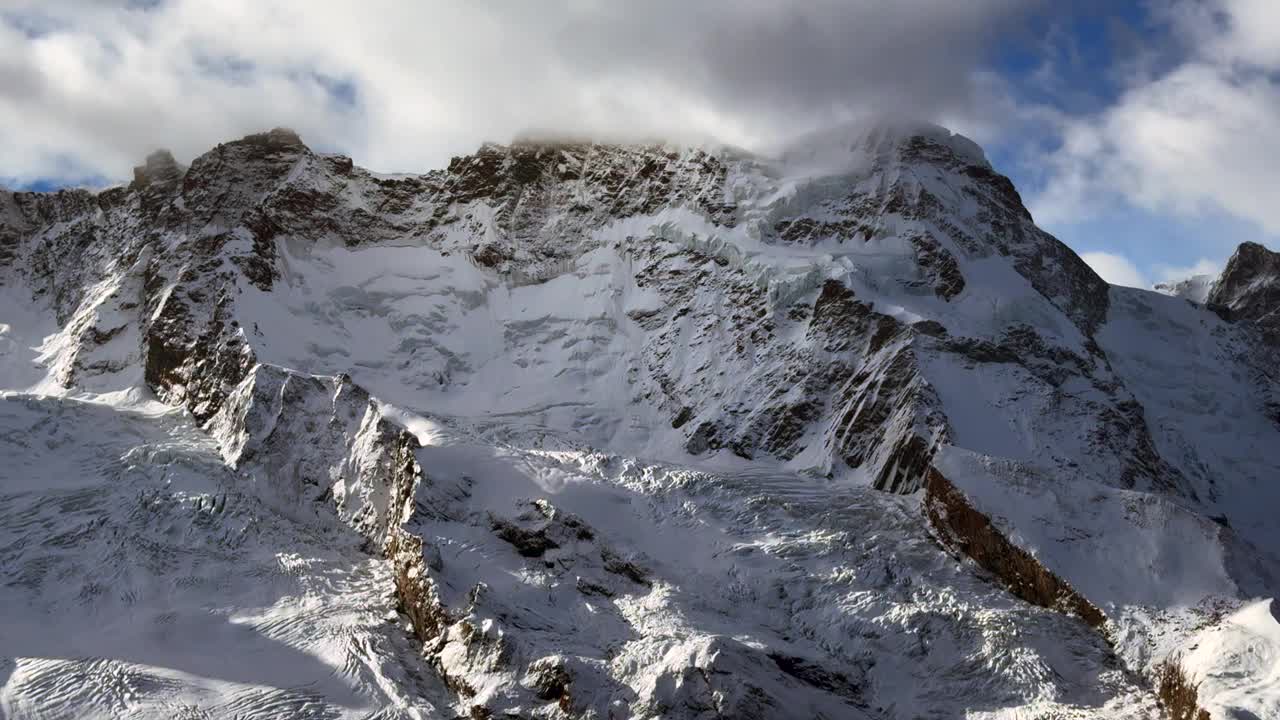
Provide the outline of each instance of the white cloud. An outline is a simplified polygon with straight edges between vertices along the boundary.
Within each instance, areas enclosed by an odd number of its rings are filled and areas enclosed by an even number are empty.
[[[1207,275],[1217,277],[1226,263],[1222,261],[1215,261],[1205,258],[1201,258],[1189,266],[1180,266],[1158,265],[1154,268],[1158,282],[1173,282],[1199,275]]]
[[[1080,256],[1098,275],[1110,284],[1132,287],[1147,288],[1151,285],[1136,266],[1129,260],[1122,255],[1105,252],[1086,252]]]
[[[1050,176],[1047,186],[1030,203],[1038,219],[1052,225],[1104,214],[1121,202],[1154,212],[1197,218],[1219,212],[1257,224],[1267,233],[1280,235],[1280,203],[1275,202],[1275,187],[1280,184],[1280,93],[1280,4],[1271,0],[1176,0],[1167,6],[1165,15],[1190,45],[1187,57],[1168,71],[1153,77],[1135,76],[1134,83],[1113,105],[1096,114],[1064,120],[1061,147],[1043,160]]]
[[[424,170],[489,139],[506,140],[527,127],[608,136],[708,137],[750,146],[860,112],[890,110],[936,119],[982,115],[980,61],[996,34],[1041,0],[979,0],[963,3],[905,0],[887,5],[873,0],[823,0],[795,5],[771,0],[655,0],[643,3],[562,0],[533,3],[403,2],[320,3],[303,0],[169,0],[165,2],[9,0],[0,11],[0,176],[24,178],[71,174],[121,176],[151,148],[165,144],[184,160],[220,141],[276,125],[292,126],[311,142],[331,145],[380,170]]]

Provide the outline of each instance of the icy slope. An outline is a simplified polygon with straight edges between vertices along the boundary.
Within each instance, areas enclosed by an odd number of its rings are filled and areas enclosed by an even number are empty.
[[[5,387],[116,406],[158,399],[190,414],[161,416],[158,427],[199,428],[222,473],[280,533],[361,536],[362,556],[319,577],[353,584],[359,567],[380,567],[420,648],[419,668],[448,690],[386,680],[394,711],[558,717],[1151,717],[1148,672],[1220,612],[1275,593],[1275,543],[1264,520],[1277,428],[1262,336],[1176,298],[1110,288],[1067,248],[1035,227],[1014,189],[969,141],[932,126],[877,125],[810,137],[773,159],[728,149],[525,142],[484,148],[428,175],[381,177],[311,150],[283,129],[220,145],[184,169],[163,153],[152,156],[127,189],[0,197],[1,285],[13,301],[0,338]],[[41,694],[4,686],[19,715],[39,713]],[[220,651],[225,658],[252,651],[258,632]],[[187,702],[213,715],[234,714],[192,694]],[[351,602],[385,614],[385,606],[356,593]],[[312,654],[305,637],[287,637],[289,649]],[[109,505],[103,518],[128,525]]]
[[[1263,600],[1246,606],[1204,631],[1183,653],[1184,663],[1200,686],[1200,695],[1209,699],[1205,704],[1214,717],[1237,718],[1265,718],[1280,715],[1280,632],[1280,622],[1277,618],[1274,600]]]
[[[416,659],[416,648],[396,622],[393,579],[387,565],[360,551],[360,537],[336,524],[290,520],[268,509],[224,467],[211,439],[174,411],[136,411],[60,398],[9,394],[0,399],[0,452],[5,457],[0,505],[0,715],[12,718],[155,717],[441,717],[432,706],[446,692]]]

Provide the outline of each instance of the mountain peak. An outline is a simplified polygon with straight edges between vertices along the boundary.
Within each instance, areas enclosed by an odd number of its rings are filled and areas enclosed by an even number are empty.
[[[880,118],[871,120],[843,124],[805,134],[785,145],[779,154],[785,163],[796,165],[813,165],[824,167],[855,165],[902,152],[914,145],[917,149],[927,144],[946,149],[961,163],[987,169],[991,167],[981,147],[969,138],[932,123],[897,119]]]
[[[256,145],[274,149],[281,149],[288,148],[302,150],[308,149],[297,132],[291,129],[282,127],[276,127],[266,132],[247,135],[238,142]]]
[[[175,186],[182,178],[186,169],[179,165],[168,149],[158,149],[147,156],[143,165],[134,168],[134,178],[131,187],[135,188],[152,187],[169,188]]]
[[[1207,299],[1208,304],[1230,319],[1256,322],[1266,335],[1280,339],[1280,254],[1254,242],[1245,242],[1238,246],[1209,293]]]

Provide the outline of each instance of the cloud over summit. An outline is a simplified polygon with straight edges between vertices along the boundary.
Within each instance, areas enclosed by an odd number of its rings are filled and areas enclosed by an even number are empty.
[[[628,3],[579,0],[540,3],[454,2],[403,3],[386,0],[324,4],[285,0],[108,2],[15,0],[0,12],[0,158],[4,173],[19,180],[48,177],[120,177],[150,149],[164,144],[185,160],[218,141],[276,125],[291,125],[312,143],[353,154],[361,163],[383,170],[425,170],[486,140],[505,140],[528,127],[612,137],[713,138],[750,147],[859,114],[890,112],[943,121],[979,112],[984,62],[995,38],[1037,4],[1023,0],[979,0],[967,3],[838,1],[789,4],[763,0]]]

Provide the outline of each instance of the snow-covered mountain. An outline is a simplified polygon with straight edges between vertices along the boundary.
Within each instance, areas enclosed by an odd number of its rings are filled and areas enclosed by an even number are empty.
[[[881,124],[814,134],[770,158],[727,147],[628,146],[540,140],[486,146],[427,175],[382,176],[312,150],[284,129],[222,144],[183,167],[165,152],[150,156],[127,188],[0,195],[0,435],[5,463],[0,472],[0,712],[15,717],[580,717],[1154,718],[1160,664],[1179,658],[1214,718],[1280,713],[1269,663],[1223,660],[1231,652],[1280,652],[1269,600],[1280,586],[1276,471],[1280,466],[1276,255],[1244,245],[1201,303],[1104,283],[1070,249],[1036,227],[1014,188],[969,140],[934,126]]]

